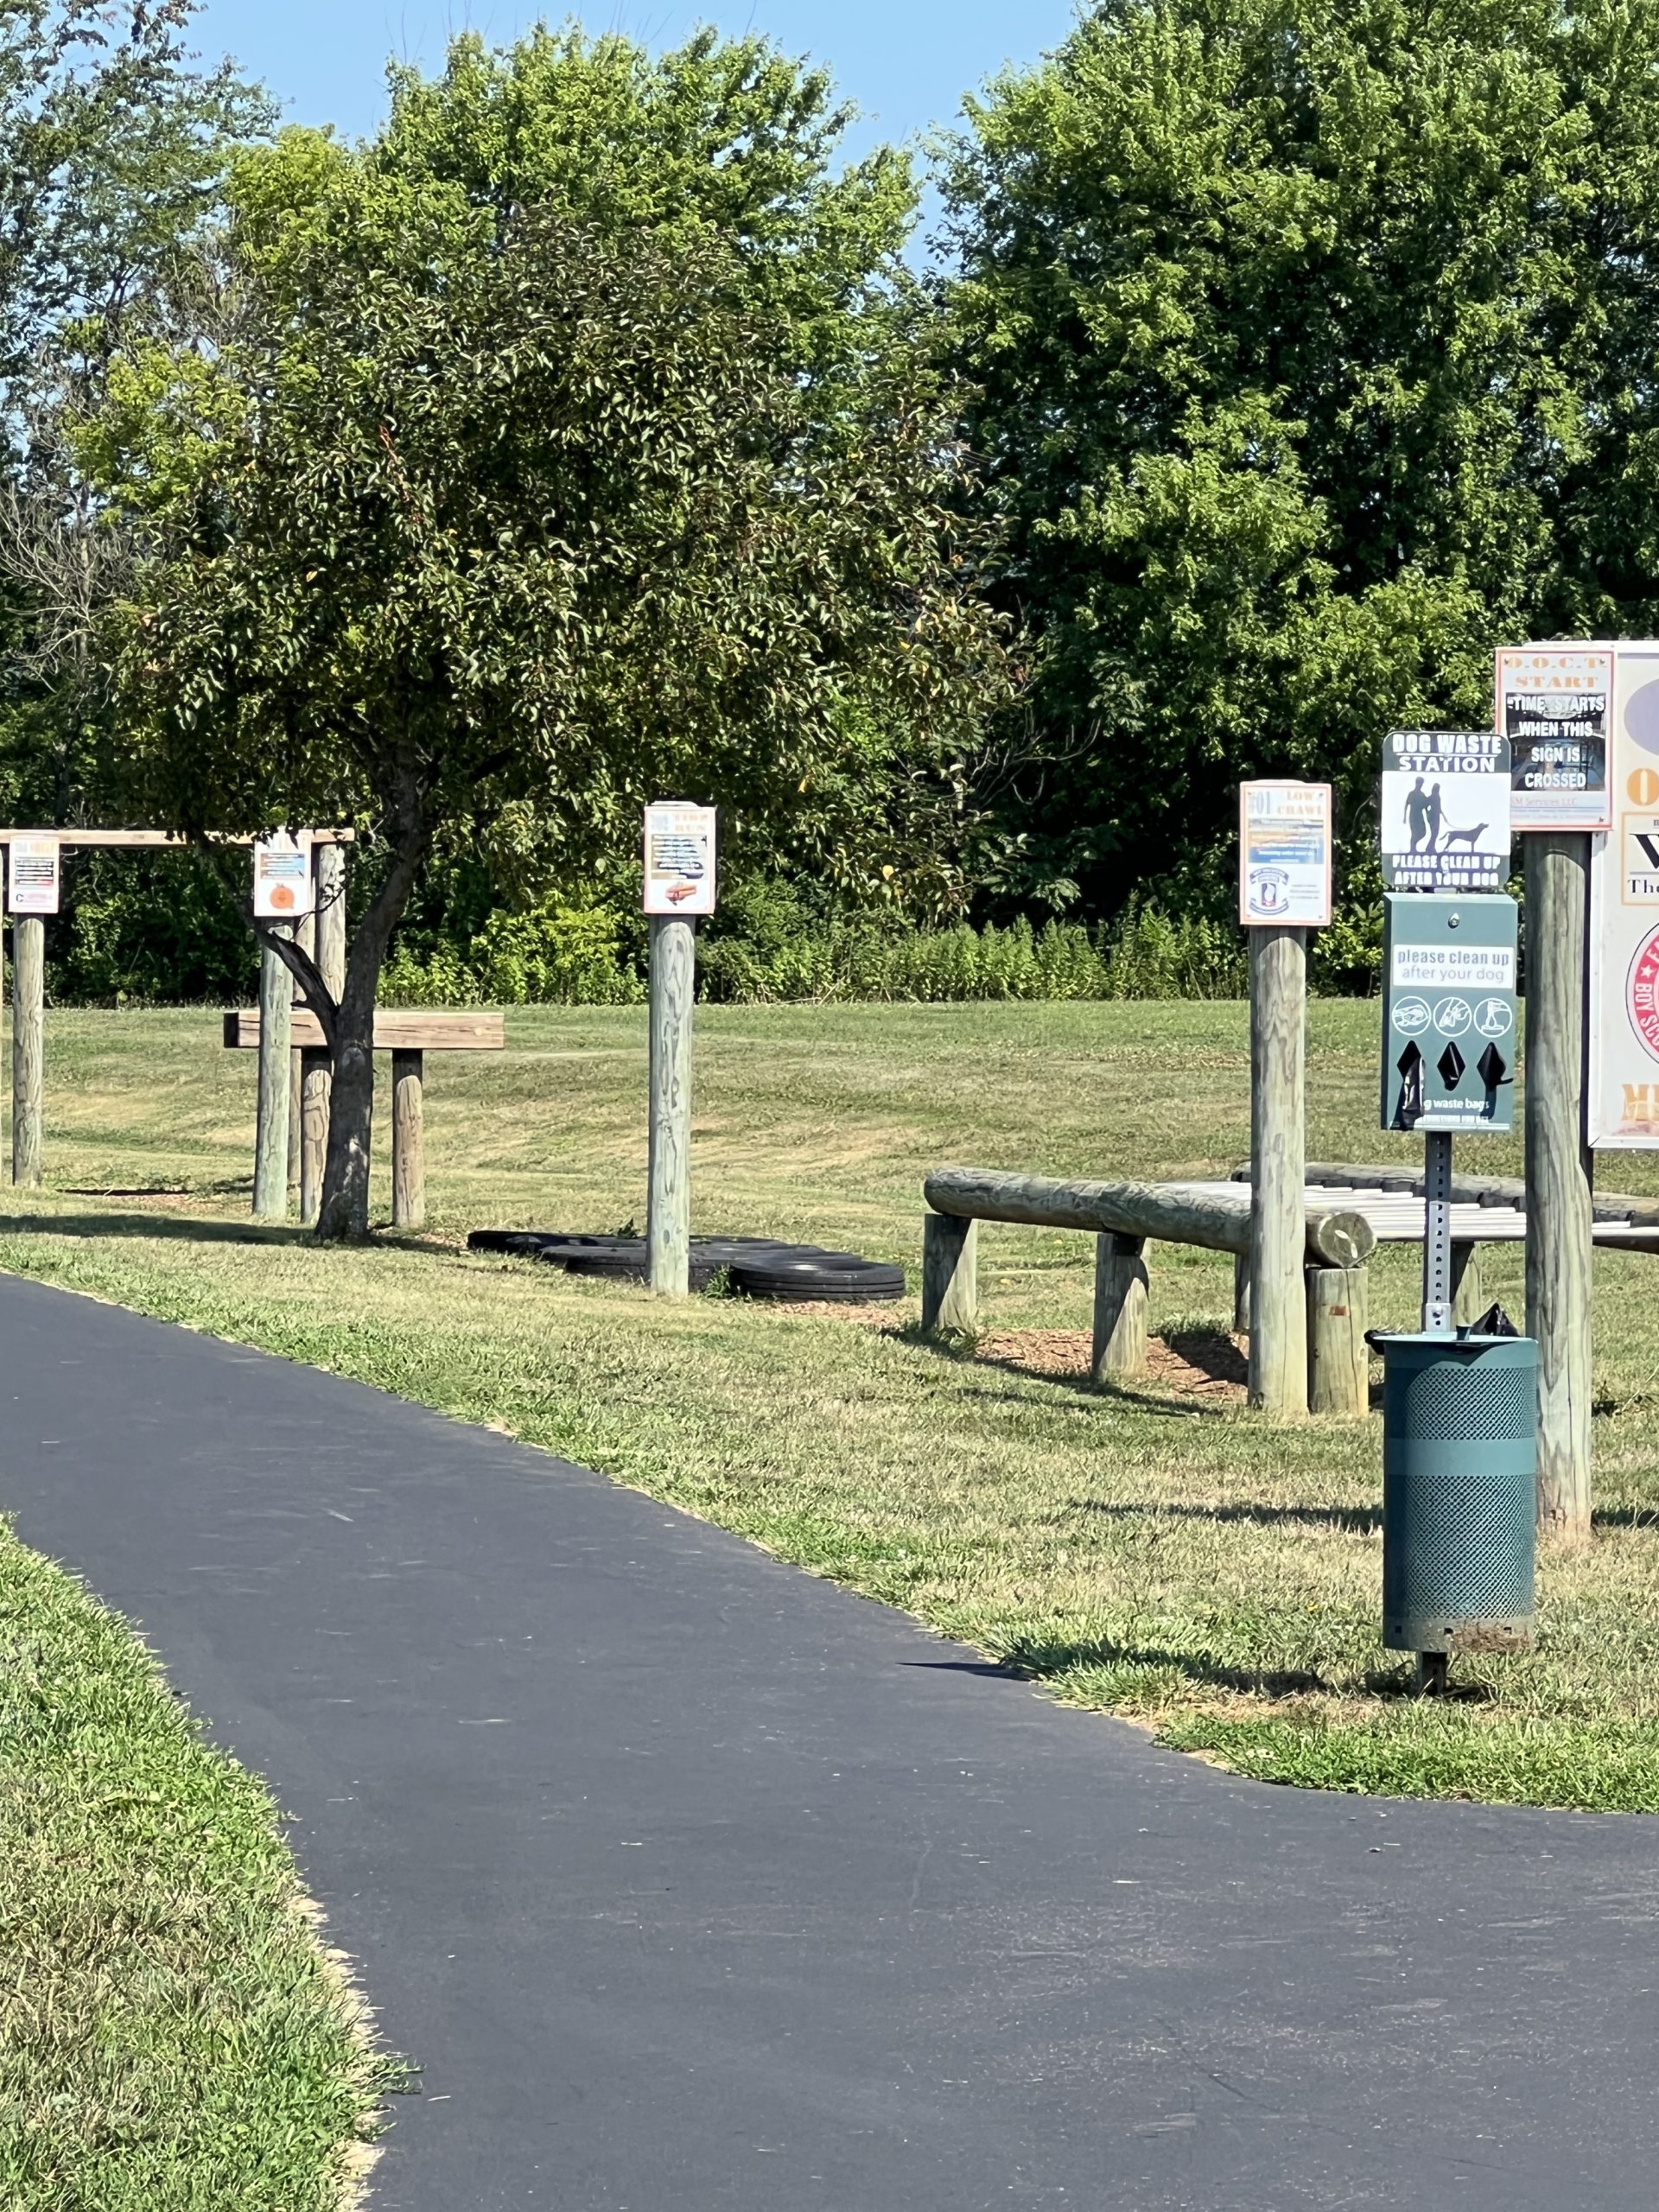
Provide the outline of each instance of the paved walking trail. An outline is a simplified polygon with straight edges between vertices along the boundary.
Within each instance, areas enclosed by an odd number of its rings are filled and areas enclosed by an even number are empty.
[[[1064,1711],[893,1615],[596,1477],[344,1382],[35,1286],[0,1279],[0,1508],[144,1628],[181,1691],[292,1810],[297,1852],[394,2044],[423,2063],[424,2095],[401,2101],[374,2197],[380,2212],[988,2212],[1000,2207],[1255,2212],[1421,2203],[1471,2212],[1651,2212],[1658,2165],[1659,1823],[1304,1795],[1232,1781],[1103,1719]]]

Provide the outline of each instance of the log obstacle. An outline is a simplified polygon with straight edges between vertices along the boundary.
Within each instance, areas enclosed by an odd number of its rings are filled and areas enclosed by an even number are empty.
[[[428,1052],[499,1051],[505,1048],[505,1020],[500,1012],[377,1011],[373,1038],[374,1049],[390,1052],[392,1062],[392,1174],[394,1227],[423,1226],[425,1213],[425,1163],[423,1120],[424,1055]],[[315,1085],[306,1093],[308,1122],[302,1161],[302,1206],[311,1188],[306,1162],[319,1193],[327,1134],[327,1085]],[[314,1012],[296,1007],[289,1017],[289,1052],[299,1054],[302,1071],[320,1059],[326,1077],[328,1058],[322,1027]],[[236,1010],[224,1015],[225,1048],[258,1051],[262,1032],[261,1014],[251,1010]],[[284,1105],[289,1096],[285,1078],[280,1087]],[[286,1147],[280,1162],[286,1175]]]
[[[1091,1231],[1097,1236],[1091,1371],[1098,1382],[1132,1382],[1144,1374],[1147,1363],[1148,1286],[1146,1246],[1150,1240],[1192,1244],[1249,1259],[1253,1221],[1249,1191],[1240,1184],[1197,1185],[1062,1181],[990,1171],[950,1167],[930,1176],[924,1184],[923,1328],[934,1333],[971,1332],[977,1325],[976,1224],[985,1219]],[[1353,1414],[1366,1411],[1369,1380],[1365,1346],[1366,1264],[1377,1240],[1363,1212],[1323,1193],[1304,1195],[1300,1210],[1306,1304],[1306,1402],[1314,1411]]]

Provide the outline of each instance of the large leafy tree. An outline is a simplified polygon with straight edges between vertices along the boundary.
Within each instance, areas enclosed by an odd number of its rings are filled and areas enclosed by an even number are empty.
[[[1001,590],[1043,636],[1035,707],[1050,765],[1024,788],[1039,885],[1075,881],[1107,910],[1151,879],[1204,906],[1225,903],[1229,870],[1218,866],[1239,776],[1291,772],[1336,781],[1361,883],[1378,734],[1395,720],[1487,718],[1492,644],[1531,635],[1653,630],[1659,620],[1659,4],[1649,0],[1106,0],[1042,68],[1001,80],[972,108],[946,182],[961,274],[949,302],[963,362],[982,391],[972,427],[1011,539]]]
[[[202,835],[354,816],[377,849],[378,886],[353,931],[339,1004],[296,948],[287,949],[334,1052],[334,1087],[321,1233],[360,1234],[366,1224],[375,990],[391,932],[441,840],[479,821],[553,871],[595,868],[634,843],[641,802],[672,791],[721,802],[742,835],[780,825],[827,869],[880,871],[884,799],[947,774],[1000,677],[999,646],[950,512],[962,489],[949,392],[900,305],[895,259],[909,187],[885,159],[852,194],[828,174],[834,130],[823,86],[759,46],[702,40],[658,63],[625,43],[538,36],[502,59],[463,41],[438,86],[402,78],[386,133],[358,153],[301,132],[242,163],[194,334],[155,331],[128,344],[105,407],[79,427],[80,462],[139,541],[142,557],[111,635],[134,785],[162,816]]]

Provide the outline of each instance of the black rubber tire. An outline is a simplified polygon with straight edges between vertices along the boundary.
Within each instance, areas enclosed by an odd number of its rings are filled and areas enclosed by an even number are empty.
[[[550,1232],[529,1230],[480,1230],[471,1232],[467,1238],[467,1249],[475,1251],[510,1256],[537,1257],[549,1239]]]
[[[803,1259],[785,1266],[766,1263],[734,1267],[730,1273],[733,1288],[745,1296],[777,1302],[893,1302],[905,1295],[905,1278],[902,1268],[868,1262],[855,1264],[823,1265]]]

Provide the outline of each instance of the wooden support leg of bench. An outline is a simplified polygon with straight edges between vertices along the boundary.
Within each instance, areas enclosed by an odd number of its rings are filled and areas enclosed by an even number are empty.
[[[975,1220],[928,1211],[924,1219],[922,1304],[922,1326],[926,1332],[971,1333],[978,1327],[976,1258],[978,1223]]]
[[[393,1226],[418,1229],[424,1224],[423,1053],[418,1051],[394,1051],[392,1054],[392,1133]]]
[[[1473,1242],[1458,1241],[1452,1246],[1452,1319],[1454,1326],[1469,1326],[1485,1311],[1478,1245]]]
[[[1248,1337],[1250,1328],[1250,1271],[1248,1254],[1241,1253],[1234,1255],[1234,1301],[1233,1332],[1236,1335]]]
[[[1366,1341],[1369,1271],[1363,1267],[1349,1269],[1312,1266],[1306,1268],[1308,1361],[1308,1403],[1310,1413],[1353,1417],[1368,1414],[1370,1399],[1370,1356]]]
[[[1142,1239],[1107,1232],[1097,1236],[1091,1371],[1095,1382],[1136,1380],[1146,1372],[1148,1281]]]

